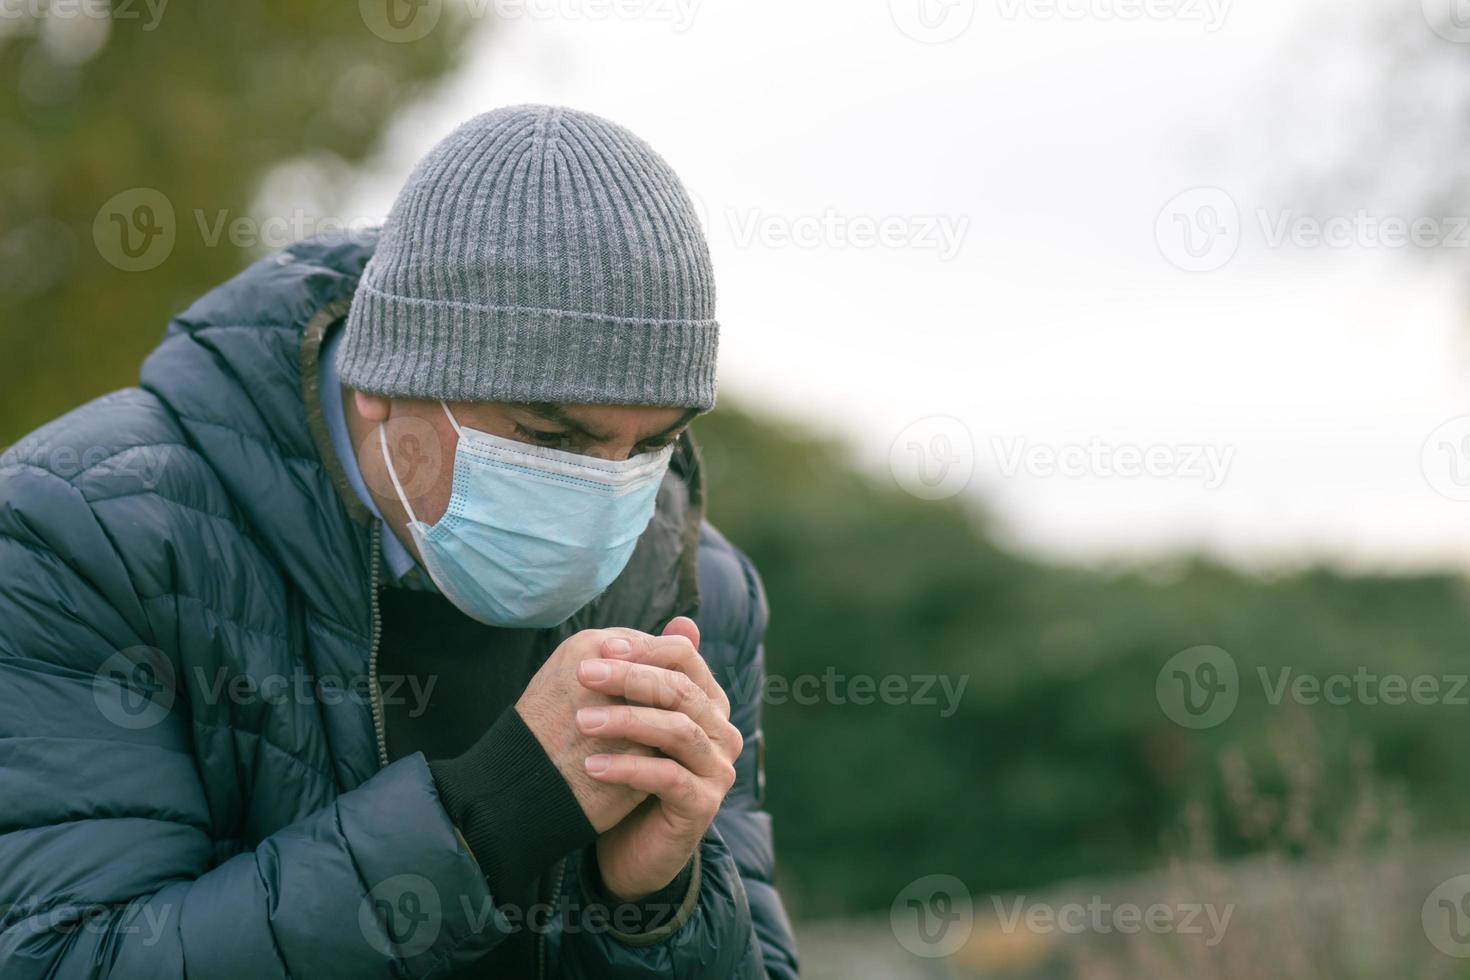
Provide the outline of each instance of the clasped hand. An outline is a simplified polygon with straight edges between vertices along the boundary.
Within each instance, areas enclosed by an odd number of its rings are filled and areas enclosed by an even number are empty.
[[[679,616],[658,637],[624,628],[581,631],[564,641],[536,674],[515,707],[568,783],[598,835],[597,857],[605,888],[617,899],[635,902],[670,883],[688,862],[735,780],[734,764],[744,744],[739,730],[730,722],[730,703],[698,650],[700,632],[692,620]]]

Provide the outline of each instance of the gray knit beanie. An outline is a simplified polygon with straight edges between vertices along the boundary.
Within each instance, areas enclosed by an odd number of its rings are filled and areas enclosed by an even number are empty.
[[[367,393],[426,399],[649,405],[709,409],[714,405],[718,335],[713,278],[707,244],[689,198],[671,168],[642,140],[606,119],[560,107],[518,106],[494,110],[471,119],[435,146],[414,170],[394,203],[353,299],[337,364],[343,383]]]

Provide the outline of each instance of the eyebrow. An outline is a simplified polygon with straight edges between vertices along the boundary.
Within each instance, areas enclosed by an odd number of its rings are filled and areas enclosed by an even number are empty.
[[[570,415],[561,404],[543,402],[526,403],[526,408],[538,417],[563,426],[589,440],[595,442],[609,442],[613,437],[590,428]],[[638,440],[639,444],[669,436],[688,425],[699,413],[698,408],[689,408],[678,420],[661,430]]]

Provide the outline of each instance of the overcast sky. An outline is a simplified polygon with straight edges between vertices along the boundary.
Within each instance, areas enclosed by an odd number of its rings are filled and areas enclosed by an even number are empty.
[[[387,151],[357,195],[360,213],[384,213],[410,164],[462,118],[503,103],[559,102],[605,114],[649,139],[683,176],[706,217],[720,290],[721,395],[847,436],[875,470],[920,494],[978,493],[1009,542],[1041,554],[1088,562],[1197,549],[1253,566],[1324,559],[1356,567],[1470,566],[1470,501],[1470,439],[1470,427],[1439,426],[1470,411],[1464,299],[1454,277],[1470,235],[1445,215],[1316,213],[1278,189],[1291,160],[1333,152],[1332,128],[1281,125],[1295,49],[1321,34],[1309,95],[1327,108],[1361,96],[1361,56],[1337,29],[1354,5],[1281,0],[865,0],[503,0],[495,27],[476,36],[467,68],[392,129]],[[1451,261],[1422,262],[1397,242],[1410,233],[1449,241]]]

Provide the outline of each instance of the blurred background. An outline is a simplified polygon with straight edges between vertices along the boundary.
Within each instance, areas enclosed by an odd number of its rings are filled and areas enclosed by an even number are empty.
[[[712,518],[763,570],[772,610],[765,705],[768,787],[786,896],[810,977],[1470,977],[1470,325],[1470,5],[1458,0],[410,0],[308,5],[280,0],[0,0],[0,446],[93,396],[131,384],[167,320],[201,291],[296,239],[380,222],[413,161],[464,118],[502,103],[562,102],[616,119],[652,142],[684,178],[705,221],[720,284],[721,407],[696,425],[710,475]]]

